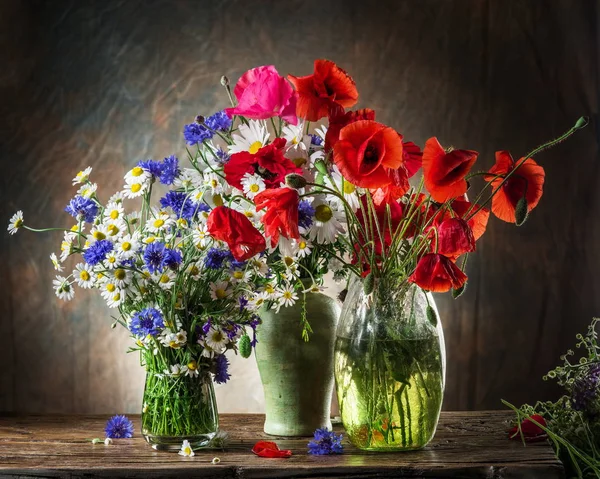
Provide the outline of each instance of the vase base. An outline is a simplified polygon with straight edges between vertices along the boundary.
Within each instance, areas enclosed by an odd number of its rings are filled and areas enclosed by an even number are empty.
[[[193,450],[196,450],[208,446],[211,441],[216,435],[216,433],[209,433],[205,434],[188,436],[163,436],[143,435],[144,439],[150,444],[152,448],[159,451],[178,452],[181,448],[183,441],[188,440]]]

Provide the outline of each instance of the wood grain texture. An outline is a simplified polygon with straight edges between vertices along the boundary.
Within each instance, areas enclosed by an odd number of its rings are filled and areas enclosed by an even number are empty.
[[[502,479],[533,478],[556,479],[564,477],[564,471],[548,443],[535,443],[524,447],[519,441],[508,441],[506,431],[510,413],[489,411],[473,413],[443,413],[436,437],[424,450],[404,453],[368,453],[356,449],[344,438],[344,454],[331,456],[311,456],[307,454],[306,439],[277,439],[262,433],[263,415],[221,415],[221,428],[229,433],[229,440],[224,450],[200,450],[191,458],[185,458],[173,453],[157,452],[151,449],[139,434],[139,417],[135,417],[136,433],[133,439],[116,440],[111,446],[92,445],[88,439],[101,434],[106,416],[33,416],[25,417],[7,416],[0,418],[0,477],[67,477],[71,478],[112,477],[144,478],[159,477],[203,477],[256,478],[280,477],[295,478],[340,477],[365,478],[487,478]],[[254,456],[250,450],[257,440],[275,440],[281,448],[291,449],[294,455],[289,459],[265,459]],[[210,464],[215,455],[222,460],[218,465]]]
[[[523,228],[493,221],[469,264],[469,288],[457,302],[448,297],[437,298],[449,352],[445,409],[498,409],[502,397],[516,403],[551,398],[556,391],[541,379],[600,309],[600,152],[600,133],[598,121],[599,7],[595,0],[502,1],[486,0],[355,1],[329,0],[244,1],[240,0],[140,0],[68,1],[24,0],[0,3],[0,142],[0,220],[5,221],[19,208],[32,226],[72,225],[62,210],[73,193],[69,179],[81,168],[91,164],[103,199],[120,187],[123,173],[138,160],[185,154],[181,125],[227,104],[218,80],[223,73],[234,80],[249,67],[274,63],[280,71],[301,75],[311,72],[313,58],[328,57],[353,74],[361,96],[359,106],[377,109],[377,117],[420,145],[433,134],[445,145],[479,150],[481,170],[493,165],[494,150],[509,149],[516,157],[570,127],[580,115],[590,115],[593,123],[572,140],[538,157],[547,173],[544,198]],[[51,289],[52,268],[47,255],[56,250],[61,235],[20,234],[15,238],[0,234],[0,339],[0,411],[47,412],[139,412],[143,381],[136,357],[124,354],[128,340],[124,331],[109,330],[110,312],[99,298],[80,290],[72,303],[58,303]],[[242,384],[228,393],[243,403],[257,387]]]

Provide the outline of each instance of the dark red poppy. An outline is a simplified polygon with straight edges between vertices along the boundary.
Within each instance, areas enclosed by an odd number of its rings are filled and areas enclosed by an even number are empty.
[[[475,239],[472,231],[467,222],[460,218],[449,218],[442,221],[439,225],[435,226],[437,233],[437,245],[435,235],[432,239],[431,246],[431,251],[435,252],[437,246],[437,252],[450,258],[454,259],[463,254],[475,251]]]
[[[276,443],[269,441],[258,441],[251,450],[256,455],[260,457],[267,458],[288,458],[292,456],[292,450],[280,450]]]
[[[265,250],[266,246],[266,242],[264,237],[253,225],[249,219],[243,214],[230,208],[223,206],[218,206],[212,210],[208,218],[207,223],[208,230],[210,235],[217,240],[224,241],[228,246],[234,258],[238,261],[244,261]]]
[[[521,429],[524,439],[529,442],[533,442],[546,439],[546,434],[542,428],[535,424],[528,418],[526,418],[521,423]],[[517,426],[515,426],[508,431],[510,439],[521,439],[521,435]],[[545,419],[540,415],[534,414],[530,418],[544,427],[547,425]]]
[[[299,239],[298,218],[299,196],[297,190],[289,188],[277,188],[264,191],[256,195],[254,199],[257,212],[266,207],[266,211],[261,220],[265,226],[265,235],[271,239],[271,246],[274,247],[278,244],[280,234],[286,238],[291,239]]]
[[[461,269],[449,258],[441,254],[430,253],[423,256],[419,261],[415,270],[408,280],[409,281],[416,284],[426,291],[437,292],[441,293],[446,292],[453,288],[458,290],[466,283],[467,277]]]
[[[225,179],[230,185],[242,190],[241,180],[246,173],[256,174],[263,178],[267,188],[272,188],[279,187],[281,183],[285,181],[285,176],[291,173],[301,174],[302,170],[298,167],[289,159],[284,157],[283,152],[286,142],[285,138],[276,138],[273,142],[261,148],[254,154],[247,152],[234,153],[224,167]]]
[[[458,197],[466,193],[468,187],[465,177],[477,159],[478,153],[470,150],[453,150],[446,152],[435,137],[428,139],[423,152],[422,160],[425,185],[431,196],[436,201],[442,203],[449,199]]]
[[[527,204],[528,212],[535,208],[542,196],[545,177],[544,167],[539,166],[533,159],[529,158],[524,161],[504,184],[500,186],[504,177],[486,177],[491,183],[495,195],[492,200],[492,212],[501,220],[512,223],[516,222],[515,213],[517,204],[521,198],[525,197]],[[516,164],[508,151],[497,151],[496,156],[496,163],[489,171],[490,175],[506,175],[515,169]],[[521,163],[522,157],[517,163]]]
[[[407,171],[409,179],[410,178],[415,175],[422,166],[422,157],[423,153],[417,145],[409,141],[405,141],[407,142],[403,142],[403,164]]]
[[[314,62],[314,71],[312,75],[302,77],[288,76],[289,81],[293,84],[298,93],[297,110],[298,117],[311,121],[316,121],[327,116],[334,116],[343,112],[344,108],[349,108],[356,104],[358,98],[358,94],[355,83],[347,73],[333,62],[321,59]]]
[[[402,150],[402,137],[393,129],[371,120],[362,120],[350,124],[341,129],[339,140],[335,145],[333,158],[344,178],[356,186],[375,189],[392,184],[393,180],[389,173],[389,169],[394,170],[400,167],[403,161]]]
[[[482,205],[475,205],[471,210],[471,205],[473,204],[463,198],[458,198],[452,202],[451,206],[457,216],[466,220],[473,233],[474,239],[476,241],[485,233],[490,213],[489,209],[481,206]],[[465,217],[470,209],[467,220]]]
[[[329,117],[329,123],[325,138],[324,152],[328,152],[331,151],[338,140],[341,129],[349,124],[362,120],[375,120],[375,111],[370,109],[362,109],[355,111],[350,111]]]
[[[371,190],[374,202],[377,204],[394,202],[400,198],[409,190],[410,186],[408,179],[408,174],[403,164],[396,169],[392,170],[387,170],[388,178],[392,181],[388,185],[375,189]]]

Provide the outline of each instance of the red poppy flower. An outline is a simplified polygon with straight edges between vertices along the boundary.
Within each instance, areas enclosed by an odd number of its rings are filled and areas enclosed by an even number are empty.
[[[422,165],[422,157],[423,153],[419,147],[412,142],[407,142],[403,142],[403,163],[407,171],[409,179],[410,178],[415,175]]]
[[[256,455],[260,457],[267,458],[288,458],[292,456],[292,450],[280,450],[276,443],[269,441],[258,441],[251,450]]]
[[[390,169],[394,170],[402,166],[403,156],[402,137],[393,129],[371,120],[362,120],[350,124],[341,129],[339,139],[334,148],[334,161],[342,174],[348,181],[357,186],[367,188],[380,188],[391,184],[393,180],[388,173]]]
[[[387,170],[388,177],[391,181],[391,183],[385,186],[371,190],[374,202],[378,205],[382,203],[389,203],[394,202],[400,198],[409,190],[410,186],[408,179],[409,177],[406,168],[402,165],[394,170]]]
[[[326,60],[314,60],[314,74],[302,77],[288,75],[288,79],[295,87],[298,93],[297,110],[298,117],[311,121],[317,121],[325,116],[341,114],[344,108],[349,108],[356,104],[358,97],[358,93],[353,79],[333,62]]]
[[[469,214],[469,218],[466,220],[473,233],[474,239],[476,241],[485,233],[490,213],[489,209],[476,204]],[[471,207],[472,203],[464,199],[458,198],[452,202],[451,206],[454,211],[459,217],[464,219],[467,212]]]
[[[375,120],[375,111],[370,109],[360,109],[362,110],[352,111],[329,117],[329,123],[325,138],[324,152],[328,152],[331,151],[338,140],[341,129],[349,124],[362,120]]]
[[[433,292],[448,292],[451,288],[458,289],[465,284],[467,277],[461,269],[447,257],[441,254],[430,253],[423,256],[419,261],[415,270],[408,280],[416,284],[425,290]]]
[[[492,212],[501,220],[514,223],[516,221],[515,214],[516,206],[520,199],[525,197],[529,211],[536,207],[542,196],[545,177],[544,168],[538,165],[533,159],[529,158],[524,161],[504,184],[500,187],[503,177],[493,179],[489,176],[488,181],[490,181],[495,194],[492,200]],[[493,175],[505,175],[514,170],[516,164],[508,151],[497,151],[496,156],[496,163],[488,172]]]
[[[449,199],[458,197],[464,194],[467,190],[467,184],[465,177],[477,159],[478,153],[470,150],[454,150],[446,152],[434,136],[427,141],[422,155],[423,170],[425,185],[431,196],[436,201],[442,203]]]
[[[261,220],[265,226],[265,235],[271,239],[271,246],[274,247],[278,244],[280,234],[289,239],[299,239],[298,219],[299,195],[295,189],[287,188],[277,188],[264,191],[256,195],[254,199],[257,212],[266,207],[266,211]]]
[[[528,417],[521,422],[521,430],[526,441],[532,442],[546,439],[546,433],[539,426],[534,424]],[[509,439],[522,439],[517,426],[515,426],[509,430]],[[535,414],[530,418],[546,428],[546,420],[540,415]]]
[[[212,210],[208,218],[207,223],[209,234],[216,239],[226,242],[234,258],[238,261],[244,261],[261,252],[266,248],[266,241],[262,234],[258,231],[244,214],[224,206],[218,206]]]
[[[285,176],[291,173],[301,174],[302,170],[291,161],[283,156],[283,149],[287,141],[282,138],[276,138],[273,142],[261,148],[254,154],[247,152],[234,153],[224,167],[225,179],[230,185],[242,190],[241,180],[246,173],[257,174],[262,177],[267,188],[275,188],[285,181]]]
[[[473,233],[467,222],[460,218],[447,218],[435,227],[437,231],[437,252],[450,258],[454,259],[463,254],[475,251],[475,241]],[[431,244],[432,251],[435,251],[436,245],[436,241],[434,237]]]

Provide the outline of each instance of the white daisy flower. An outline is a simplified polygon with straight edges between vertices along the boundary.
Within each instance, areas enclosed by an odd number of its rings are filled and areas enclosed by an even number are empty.
[[[133,235],[127,234],[123,236],[119,239],[115,245],[115,250],[121,260],[131,259],[138,251],[140,247],[140,242],[139,235],[136,231]]]
[[[199,376],[198,365],[196,361],[192,359],[186,366],[186,368],[185,375],[191,377],[197,377]]]
[[[184,440],[182,444],[181,449],[178,453],[180,455],[189,457],[193,457],[195,454],[188,440]]]
[[[229,283],[226,281],[221,281],[210,284],[210,295],[213,300],[220,300],[225,298],[229,296],[231,292],[229,288]]]
[[[125,216],[124,209],[122,203],[113,202],[109,202],[106,206],[104,212],[104,217],[109,219],[113,221],[121,220],[125,220]]]
[[[223,185],[220,177],[215,173],[210,173],[204,175],[203,187],[207,189],[213,194],[219,194],[223,192]]]
[[[61,250],[60,261],[63,262],[73,253],[73,244],[74,238],[72,234],[65,232],[64,235],[63,240],[61,243]],[[86,241],[86,247],[90,245]]]
[[[250,278],[250,271],[243,269],[232,269],[229,273],[230,279],[232,283],[238,283],[248,281]]]
[[[131,226],[137,227],[140,223],[140,219],[141,215],[139,211],[135,211],[126,215],[126,222]]]
[[[78,189],[77,194],[85,198],[90,198],[96,193],[98,186],[96,183],[87,183],[85,184],[84,184]]]
[[[259,309],[264,305],[268,298],[266,292],[256,292],[249,298],[247,303],[246,308],[251,311],[255,311]]]
[[[178,332],[174,333],[167,330],[164,330],[159,337],[159,341],[163,346],[168,347],[172,349],[179,349],[184,346],[187,342],[187,333],[183,330],[179,330]]]
[[[125,290],[120,289],[109,295],[105,297],[108,307],[113,308],[115,308],[122,304],[126,298],[126,295]]]
[[[120,260],[118,252],[113,249],[113,250],[109,252],[106,256],[105,261],[104,259],[103,264],[106,268],[107,269],[112,270],[118,267]]]
[[[325,291],[326,287],[324,286],[313,283],[310,287],[304,290],[303,289],[303,293],[320,293]]]
[[[174,180],[173,186],[178,189],[191,190],[198,188],[203,184],[203,177],[197,170],[189,168],[184,168],[180,173]]]
[[[230,154],[247,151],[254,155],[258,150],[266,145],[269,138],[269,133],[264,121],[249,120],[249,124],[247,125],[241,124],[238,129],[238,134],[232,134],[233,144],[228,147]]]
[[[261,177],[257,175],[253,175],[247,172],[242,178],[241,183],[243,191],[248,198],[252,199],[259,193],[265,190],[266,186],[264,181]]]
[[[116,284],[103,274],[102,273],[102,277],[97,278],[100,286],[100,293],[103,298],[108,301],[108,299],[115,294],[119,292],[119,289]]]
[[[170,369],[166,369],[163,371],[166,376],[177,377],[181,376],[182,372],[182,365],[178,364],[170,365]]]
[[[87,182],[92,171],[92,167],[88,167],[83,170],[78,172],[74,179],[73,177],[72,184],[74,185],[81,184]]]
[[[157,237],[153,235],[149,235],[141,240],[143,244],[150,244],[158,240],[158,238]]]
[[[277,298],[278,294],[278,292],[276,288],[271,283],[267,283],[264,287],[263,292],[265,296],[265,298],[269,300],[273,300]]]
[[[332,243],[336,240],[338,233],[344,233],[345,229],[343,225],[344,217],[343,213],[339,211],[332,205],[319,199],[315,199],[312,205],[315,210],[315,215],[313,223],[309,229],[309,233],[310,239],[319,243]]]
[[[227,334],[221,329],[215,326],[211,326],[204,340],[207,346],[211,348],[214,352],[221,353],[224,351],[229,341]]]
[[[147,170],[139,166],[137,166],[132,169],[126,173],[125,177],[124,177],[126,184],[130,185],[135,184],[141,184],[149,182],[152,178],[152,174]]]
[[[74,289],[67,279],[67,278],[61,276],[57,276],[53,281],[53,286],[55,290],[55,293],[58,298],[62,300],[69,301],[74,298]]]
[[[128,229],[127,224],[122,220],[108,220],[103,223],[103,226],[107,229],[108,237],[113,241],[117,240],[118,238],[127,233]]]
[[[249,264],[252,268],[255,273],[260,277],[266,277],[269,271],[269,267],[265,258],[257,256],[249,260]]]
[[[175,272],[167,269],[161,274],[156,277],[155,281],[162,290],[168,290],[172,288],[175,282],[176,276]]]
[[[53,252],[50,256],[50,259],[56,271],[61,272],[63,271],[63,268],[61,264],[60,264],[56,254],[54,253]]]
[[[122,191],[117,191],[109,198],[107,204],[115,203],[119,204],[123,204],[124,195]]]
[[[289,284],[282,288],[278,288],[277,295],[278,306],[277,311],[282,306],[292,306],[298,300],[298,296],[293,286]]]
[[[216,352],[209,347],[208,347],[202,339],[198,339],[198,344],[202,345],[203,349],[201,353],[201,356],[207,358],[213,358]]]
[[[282,130],[282,136],[287,142],[286,147],[298,144],[303,140],[304,136],[304,121],[300,119],[296,125],[286,124]]]
[[[124,187],[122,192],[125,198],[132,199],[143,195],[147,190],[150,184],[150,182],[139,183],[127,183]]]
[[[22,211],[18,211],[10,218],[9,223],[9,225],[7,229],[9,233],[9,234],[14,235],[17,231],[19,229],[23,226],[23,213]]]
[[[312,250],[312,243],[309,239],[301,238],[294,241],[295,252],[299,258],[303,258],[309,256]]]
[[[234,203],[231,207],[235,210],[243,214],[252,222],[254,226],[260,225],[260,220],[264,214],[264,210],[260,211],[256,211],[254,203],[243,201],[239,203]]]
[[[193,263],[188,266],[186,272],[189,276],[191,278],[197,281],[200,277],[202,272],[202,264],[199,260],[198,262]]]
[[[111,235],[106,225],[101,224],[92,228],[89,235],[87,236],[86,240],[90,245],[98,241],[107,239]]]
[[[210,240],[210,235],[207,226],[204,224],[200,223],[195,228],[192,233],[192,240],[197,249],[201,250],[205,248]]]
[[[334,165],[331,172],[331,176],[333,183],[329,177],[325,178],[326,185],[337,190],[343,194],[344,198],[354,212],[360,207],[359,193],[363,191],[344,178],[336,165]],[[326,197],[328,201],[335,205],[337,209],[343,209],[343,204],[339,198],[333,195],[327,195]]]
[[[80,263],[76,265],[74,270],[72,274],[79,287],[86,289],[92,288],[94,285],[94,273],[92,269],[86,263]]]
[[[116,284],[118,288],[123,289],[127,288],[133,279],[133,272],[129,270],[122,268],[117,268],[112,271],[110,278],[110,280]]]
[[[154,209],[153,212],[153,217],[148,220],[146,224],[146,229],[153,233],[158,233],[163,232],[168,230],[175,225],[175,220],[167,212]]]

